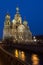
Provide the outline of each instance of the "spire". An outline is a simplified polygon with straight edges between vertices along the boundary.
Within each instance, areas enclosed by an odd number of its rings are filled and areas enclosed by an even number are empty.
[[[16,7],[16,13],[19,13],[19,7]]]

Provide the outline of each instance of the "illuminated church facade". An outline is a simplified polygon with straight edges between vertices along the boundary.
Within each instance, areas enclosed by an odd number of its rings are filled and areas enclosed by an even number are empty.
[[[19,8],[17,6],[16,11],[16,13],[13,20],[11,22],[10,18],[11,18],[9,14],[8,13],[5,17],[4,27],[3,32],[3,39],[10,38],[12,37],[14,41],[27,41],[32,40],[32,34],[29,28],[28,23],[26,20],[22,21],[22,18],[19,12]]]

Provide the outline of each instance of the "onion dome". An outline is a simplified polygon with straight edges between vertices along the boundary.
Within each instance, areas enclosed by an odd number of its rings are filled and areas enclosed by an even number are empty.
[[[8,13],[5,18],[6,19],[10,19],[10,15]]]
[[[26,26],[28,25],[26,24],[28,24],[26,20],[22,23]]]

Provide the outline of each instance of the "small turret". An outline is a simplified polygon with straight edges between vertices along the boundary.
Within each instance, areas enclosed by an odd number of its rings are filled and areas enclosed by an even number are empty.
[[[8,13],[5,18],[6,19],[10,19],[10,15]]]
[[[27,23],[26,18],[25,16],[24,19],[23,23],[26,27],[28,25],[28,21]]]
[[[26,20],[25,19],[23,23],[26,27],[27,25],[28,24]]]
[[[24,25],[27,30],[28,28],[28,20],[27,22],[26,18],[25,16],[23,23],[23,25]]]

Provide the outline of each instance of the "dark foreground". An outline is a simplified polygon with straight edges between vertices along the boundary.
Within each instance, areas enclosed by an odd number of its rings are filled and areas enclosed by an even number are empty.
[[[5,42],[0,44],[0,65],[31,65],[32,61],[31,63],[31,58],[32,54],[37,54],[39,59],[40,59],[39,63],[41,64],[39,65],[43,65],[43,42],[39,42],[29,43],[28,42],[26,43],[22,42],[24,43],[16,43],[18,42],[14,43],[12,41],[8,41],[7,39],[7,43]],[[16,49],[19,53],[20,54],[21,54],[21,56],[25,57],[24,56],[27,58],[23,60],[18,57],[19,58],[15,57],[14,58],[14,53]],[[25,55],[22,55],[22,53],[24,54],[25,52]],[[20,56],[20,55],[19,55],[19,56]]]
[[[24,62],[19,59],[14,57],[13,55],[6,51],[1,47],[0,48],[0,65],[28,65],[28,64]]]

